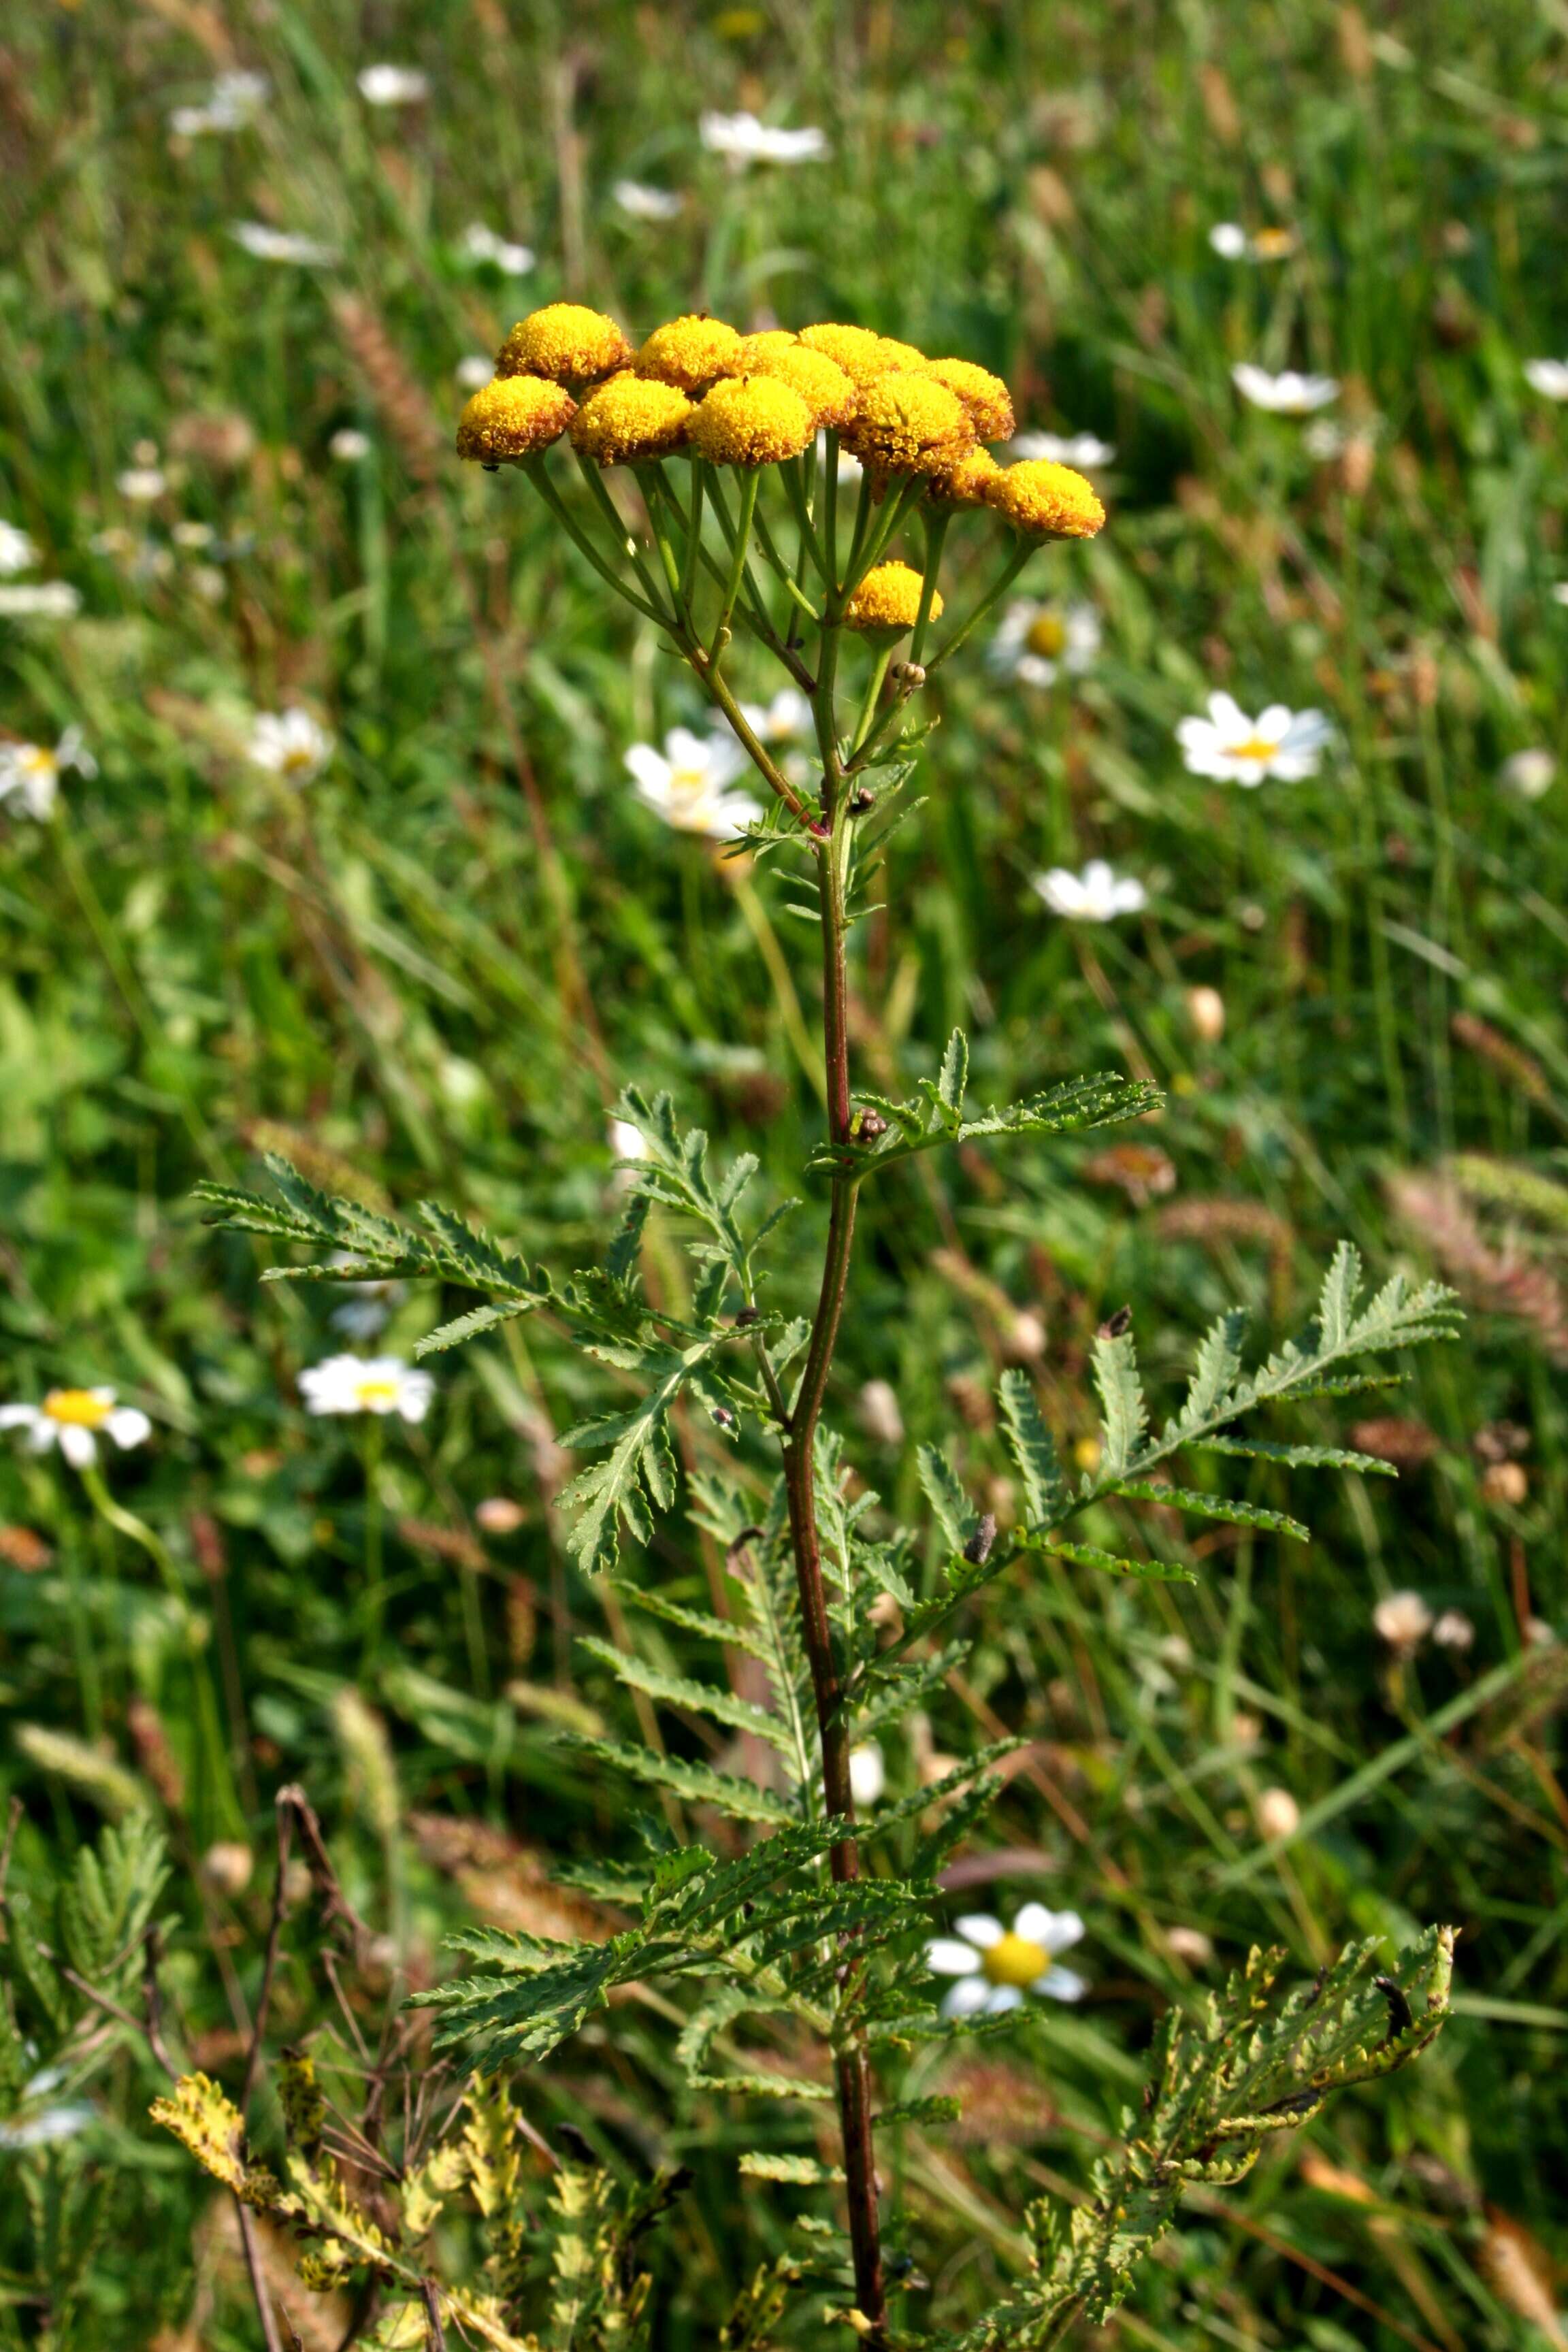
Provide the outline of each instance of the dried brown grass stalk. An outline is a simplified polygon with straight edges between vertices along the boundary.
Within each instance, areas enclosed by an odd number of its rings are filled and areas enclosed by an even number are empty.
[[[1486,1312],[1510,1316],[1531,1328],[1543,1349],[1553,1363],[1568,1363],[1568,1298],[1548,1273],[1521,1256],[1510,1245],[1497,1246],[1487,1236],[1451,1181],[1431,1172],[1410,1171],[1391,1177],[1387,1189],[1393,1209],[1405,1227],[1431,1251],[1446,1276],[1470,1303]]]

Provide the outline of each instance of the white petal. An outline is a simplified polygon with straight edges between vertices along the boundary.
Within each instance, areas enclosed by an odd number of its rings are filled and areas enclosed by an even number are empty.
[[[993,1987],[985,2004],[986,2012],[993,2015],[1005,2013],[1021,2007],[1024,2001],[1024,1992],[1019,1987],[1005,1984]]]
[[[66,1459],[74,1466],[79,1469],[93,1465],[97,1459],[97,1447],[92,1432],[77,1424],[65,1424],[60,1427],[58,1436],[60,1449]]]
[[[670,765],[652,745],[637,744],[629,748],[624,756],[624,764],[640,788],[648,793],[660,793],[668,791],[670,779]]]
[[[58,1440],[60,1425],[48,1415],[39,1412],[34,1422],[27,1439],[28,1451],[40,1454],[50,1450]]]
[[[1265,740],[1281,741],[1287,734],[1292,722],[1292,715],[1287,705],[1276,704],[1268,707],[1260,713],[1257,724],[1257,734]]]
[[[151,1435],[153,1424],[146,1413],[134,1407],[120,1407],[110,1413],[103,1425],[109,1437],[123,1450],[141,1444]]]
[[[1034,1927],[1018,1929],[1031,1940],[1039,1942],[1052,1955],[1061,1952],[1079,1941],[1086,1932],[1083,1919],[1075,1910],[1058,1914],[1051,1913],[1043,1906],[1029,1906],[1040,1910],[1042,1916],[1038,1930]]]
[[[1013,1922],[1013,1932],[1023,1939],[1042,1945],[1049,1951],[1058,1948],[1048,1940],[1057,1916],[1048,1907],[1038,1903],[1031,1902],[1021,1906]]]
[[[38,1407],[25,1403],[13,1403],[0,1407],[0,1429],[14,1427],[34,1427],[40,1418]]]
[[[967,1915],[957,1919],[954,1923],[958,1932],[971,1945],[982,1950],[989,1949],[1001,1942],[1005,1932],[1000,1921],[991,1915]]]
[[[1253,724],[1228,692],[1217,689],[1208,697],[1209,716],[1220,738],[1225,740],[1237,735],[1245,738],[1253,732]]]
[[[1080,2000],[1088,1989],[1086,1981],[1074,1971],[1064,1967],[1055,1966],[1031,1986],[1030,1990],[1042,1996],[1071,2002]]]
[[[950,1987],[941,2003],[941,2014],[948,2019],[971,2015],[989,2008],[991,2003],[991,1989],[982,1976],[973,1976],[958,1980]]]
[[[931,1940],[926,1947],[927,1964],[934,1972],[952,1976],[965,1976],[977,1973],[981,1967],[980,1956],[971,1944],[952,1938],[939,1937]]]

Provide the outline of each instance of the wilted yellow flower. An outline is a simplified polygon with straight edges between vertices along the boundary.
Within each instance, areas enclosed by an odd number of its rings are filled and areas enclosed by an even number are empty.
[[[932,474],[948,472],[974,441],[974,431],[966,410],[955,394],[926,375],[901,371],[882,377],[862,389],[855,420],[844,432],[844,445],[865,465],[883,473]]]
[[[499,376],[473,394],[461,412],[455,440],[458,457],[491,466],[521,461],[557,439],[577,414],[575,402],[562,385],[534,375]]]
[[[634,362],[637,373],[692,394],[720,378],[737,373],[742,339],[732,326],[702,314],[689,314],[658,328],[638,351]]]
[[[927,362],[922,371],[958,397],[971,419],[977,437],[985,443],[1009,439],[1016,427],[1011,395],[1002,380],[975,363],[953,357]]]
[[[749,374],[777,378],[805,401],[818,429],[844,426],[855,415],[858,397],[856,386],[843,370],[825,354],[804,345],[795,337],[774,330],[743,339],[742,364]]]
[[[817,424],[805,399],[788,384],[764,374],[721,380],[712,386],[690,416],[689,436],[691,446],[704,457],[716,464],[752,467],[778,462],[799,454],[813,440]]]
[[[1099,532],[1106,519],[1104,506],[1089,482],[1075,470],[1050,460],[1024,460],[1003,468],[985,489],[985,499],[1026,536],[1045,538],[1089,538]]]
[[[857,385],[862,387],[890,373],[921,369],[925,365],[924,356],[915,347],[880,336],[868,330],[825,321],[802,330],[800,341],[808,348],[822,352],[839,365]]]
[[[868,572],[850,598],[844,613],[845,626],[869,633],[886,631],[897,635],[912,629],[917,620],[924,584],[921,574],[900,562],[881,562]],[[931,607],[931,618],[940,618],[944,604],[940,593],[934,593]]]
[[[986,503],[990,485],[1004,470],[988,450],[977,447],[968,450],[950,470],[932,477],[928,494],[934,504],[951,507],[973,507]]]
[[[683,445],[695,405],[673,385],[641,378],[628,372],[615,376],[589,394],[571,422],[570,434],[574,447],[604,467],[663,457]]]
[[[584,306],[559,302],[540,309],[514,325],[497,355],[498,376],[531,375],[566,383],[595,381],[629,362],[632,353],[624,335],[613,320]]]

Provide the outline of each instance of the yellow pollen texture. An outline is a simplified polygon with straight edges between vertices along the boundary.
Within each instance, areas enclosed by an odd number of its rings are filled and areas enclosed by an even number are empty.
[[[1027,650],[1041,656],[1053,657],[1060,655],[1066,646],[1066,630],[1062,620],[1055,614],[1043,614],[1029,625],[1025,641]]]
[[[1050,1967],[1050,1956],[1041,1945],[1009,1931],[982,1955],[982,1971],[993,1984],[1026,1988],[1037,1981]]]
[[[638,351],[634,363],[637,373],[693,394],[721,377],[735,374],[741,363],[742,337],[732,326],[700,314],[684,316],[658,328]]]
[[[379,1403],[391,1404],[395,1402],[398,1392],[397,1383],[393,1380],[363,1381],[355,1385],[354,1393],[356,1400],[361,1405],[368,1408]]]
[[[985,503],[988,484],[1002,471],[997,461],[986,449],[973,448],[965,453],[952,467],[931,478],[929,495],[938,506],[972,507]]]
[[[923,584],[921,574],[900,562],[891,562],[874,566],[852,594],[845,609],[845,625],[862,631],[889,630],[899,635],[912,629],[918,617]],[[934,593],[931,603],[931,618],[940,618],[944,604],[940,593]]]
[[[858,397],[857,387],[843,369],[825,354],[802,344],[795,337],[771,332],[747,338],[742,346],[742,366],[749,374],[775,378],[801,396],[812,414],[815,425],[820,428],[842,427],[854,416]]]
[[[1270,759],[1279,751],[1280,745],[1277,740],[1270,740],[1253,735],[1239,742],[1222,747],[1227,756],[1239,759],[1261,761]]]
[[[628,373],[616,376],[595,389],[580,406],[568,429],[574,447],[604,467],[668,455],[683,444],[694,408],[684,394],[672,385],[643,379]]]
[[[42,1410],[47,1416],[60,1424],[95,1430],[101,1428],[114,1410],[113,1402],[83,1390],[58,1389],[49,1391],[44,1399]]]
[[[919,370],[925,365],[924,356],[915,347],[879,336],[871,331],[826,321],[803,329],[799,339],[805,347],[824,353],[844,370],[857,386],[863,388],[889,373]]]
[[[689,438],[699,454],[714,464],[755,467],[779,462],[798,454],[813,440],[816,422],[805,401],[786,383],[765,375],[725,379],[714,384],[691,415]]]
[[[630,362],[632,352],[621,331],[613,320],[584,306],[556,302],[532,313],[514,326],[503,342],[497,358],[497,373],[502,377],[526,374],[552,379],[560,383],[595,381]]]
[[[1016,427],[1011,395],[1002,380],[978,365],[960,359],[947,358],[928,362],[922,372],[957,396],[970,417],[977,438],[987,443],[1009,439]]]
[[[1105,508],[1091,485],[1080,473],[1050,460],[1025,460],[1003,468],[986,491],[986,500],[1026,536],[1047,538],[1089,538],[1096,534],[1105,523]]]
[[[535,375],[499,376],[475,393],[464,407],[458,425],[456,446],[459,458],[493,465],[521,460],[558,438],[576,413],[574,401],[561,384]]]
[[[924,374],[896,373],[879,379],[863,390],[855,421],[845,432],[843,444],[865,464],[885,473],[933,474],[947,473],[973,443],[974,432],[967,413],[954,394]]]

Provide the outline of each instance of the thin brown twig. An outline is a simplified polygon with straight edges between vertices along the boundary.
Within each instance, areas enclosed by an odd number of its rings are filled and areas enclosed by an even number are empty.
[[[291,1839],[292,1806],[283,1801],[292,1790],[281,1792],[276,1809],[277,1868],[261,1980],[238,2103],[242,2115],[247,2111],[261,2062],[261,2053],[287,1907],[286,1878]]]

